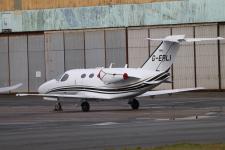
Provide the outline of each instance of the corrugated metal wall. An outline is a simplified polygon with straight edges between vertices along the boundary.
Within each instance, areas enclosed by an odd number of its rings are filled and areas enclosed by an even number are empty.
[[[197,82],[197,86],[201,86],[210,89],[218,89],[219,87],[218,62],[218,48],[217,41],[204,41],[202,42],[197,42],[196,45],[196,72]],[[195,27],[195,36],[198,37],[217,37],[217,25],[210,25],[208,26],[199,26]]]
[[[10,81],[11,85],[17,84],[19,83],[23,83],[23,85],[20,89],[19,87],[19,92],[27,92],[28,90],[28,64],[27,43],[28,43],[27,39],[27,35],[17,35],[13,36],[9,36],[9,51],[10,69]]]
[[[10,85],[9,84],[9,58],[8,51],[9,53],[8,48],[8,36],[0,36],[0,70],[2,70],[0,74],[0,85],[1,87],[6,86]]]
[[[95,6],[106,5],[125,4],[135,4],[148,3],[155,2],[168,1],[172,1],[170,0],[1,0],[0,3],[0,11],[13,10],[19,10],[38,9],[55,8],[74,7],[80,7]]]
[[[66,31],[64,32],[65,48],[65,70],[73,69],[84,68],[85,66],[84,49],[84,33],[81,29],[81,31]]]
[[[139,67],[144,64],[144,63],[147,59],[149,56],[148,40],[146,40],[146,37],[148,37],[148,29],[129,29],[128,32],[128,57],[129,67]]]
[[[91,7],[64,8],[50,9],[26,10],[16,11],[0,12],[0,32],[4,32],[5,30],[10,29],[14,32],[42,31],[66,30],[71,29],[88,29],[105,28],[134,27],[156,25],[181,24],[188,23],[201,23],[220,22],[224,22],[225,18],[225,10],[224,8],[225,4],[225,0],[218,0],[214,1],[210,0],[175,0],[177,1],[158,3],[135,4],[117,5],[111,5]],[[50,5],[53,2],[49,2]]]
[[[220,42],[220,72],[221,74],[220,73],[221,79],[221,88],[224,89],[225,89],[225,40],[221,41]],[[222,37],[225,37],[225,25],[220,25],[219,28],[219,33],[221,34],[218,34]]]
[[[63,32],[46,32],[45,35],[45,46],[46,70],[46,76],[47,80],[53,79],[54,78],[59,75],[63,73],[65,68],[64,67],[64,37]]]
[[[195,87],[195,80],[194,59],[194,43],[182,43],[182,46],[181,44],[180,49],[177,55],[177,57],[176,61],[173,66],[173,74],[174,88],[182,88]],[[193,38],[194,34],[194,30],[193,32],[194,27],[174,27],[176,28],[172,28],[172,34],[177,35],[175,34],[181,35],[179,34],[184,34],[187,36],[185,37]]]
[[[92,68],[101,67],[105,67],[105,45],[104,34],[104,30],[95,30],[93,31],[86,31],[85,34],[85,52],[86,68]]]
[[[66,70],[77,68],[109,67],[110,63],[115,63],[112,67],[123,67],[128,62],[129,67],[140,67],[159,44],[159,42],[145,40],[147,37],[156,38],[160,38],[172,34],[184,34],[188,37],[217,37],[217,33],[221,36],[225,37],[225,25],[215,24],[208,24],[206,25],[185,25],[165,27],[122,28],[90,30],[53,31],[42,33],[12,34],[8,35],[6,34],[0,35],[0,69],[4,70],[0,75],[0,86],[4,86],[16,84],[21,82],[25,85],[15,92],[36,92],[39,85],[45,81],[56,77]],[[204,41],[206,42],[186,43],[182,44],[175,63],[171,72],[173,84],[163,84],[155,89],[187,88],[188,87],[202,86],[208,89],[225,89],[225,41],[220,41],[220,46],[217,41]]]
[[[46,80],[45,63],[45,58],[44,35],[42,34],[32,34],[28,35],[28,63],[29,69],[28,67],[29,73],[29,92],[36,92],[39,86]]]
[[[112,66],[117,67],[123,67],[126,63],[127,62],[126,57],[126,34],[124,29],[120,29],[114,30],[115,29],[111,30],[107,30],[105,31],[106,49],[106,64],[107,68],[111,63],[115,64]]]

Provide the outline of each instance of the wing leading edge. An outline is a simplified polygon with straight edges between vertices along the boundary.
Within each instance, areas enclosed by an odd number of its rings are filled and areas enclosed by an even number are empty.
[[[52,97],[53,98],[72,98],[83,99],[81,98],[88,99],[96,99],[100,97],[96,97],[92,95],[77,95],[73,94],[75,95],[69,94],[16,94],[16,96],[36,96],[43,97],[47,98],[47,99]]]

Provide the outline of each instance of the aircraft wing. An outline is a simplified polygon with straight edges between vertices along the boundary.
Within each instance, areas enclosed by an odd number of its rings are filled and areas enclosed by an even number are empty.
[[[154,96],[159,95],[170,94],[182,92],[192,91],[205,89],[202,87],[199,87],[195,88],[187,88],[179,89],[165,90],[154,91],[150,91],[136,97],[141,97]]]
[[[49,97],[49,99],[52,98],[81,98],[92,99],[96,99],[100,97],[96,97],[92,95],[84,95],[70,94],[16,94],[16,96],[37,96],[46,98],[47,101]]]
[[[24,84],[20,83],[12,86],[0,88],[0,93],[3,93],[8,92],[12,90],[14,90],[22,86]]]

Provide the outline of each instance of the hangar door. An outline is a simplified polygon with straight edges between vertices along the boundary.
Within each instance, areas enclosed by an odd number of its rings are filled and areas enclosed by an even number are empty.
[[[44,83],[46,79],[45,72],[45,62],[44,43],[44,34],[40,34],[29,34],[28,37],[28,60],[29,78],[29,92],[37,92],[38,87],[43,83]]]
[[[55,78],[60,75],[64,72],[64,37],[63,32],[59,32],[55,31],[57,32],[46,32],[45,35],[45,55],[46,61],[45,59],[46,65],[46,79],[49,80]]]
[[[27,36],[26,34],[22,34],[20,35],[10,35],[9,38],[9,51],[10,69],[10,81],[11,85],[17,84],[20,83],[24,83],[22,84],[24,85],[15,91],[22,92],[28,92],[28,66],[27,47]]]
[[[8,36],[0,36],[0,71],[1,69],[0,78],[0,87],[8,86],[9,84],[9,58],[8,51],[9,53],[8,48]]]

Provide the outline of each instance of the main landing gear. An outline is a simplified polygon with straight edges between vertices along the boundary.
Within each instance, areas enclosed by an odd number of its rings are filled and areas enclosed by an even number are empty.
[[[83,101],[82,103],[81,101],[81,108],[83,112],[87,112],[90,111],[90,105],[87,101]],[[58,102],[55,104],[54,111],[58,112],[63,111],[62,106],[63,105],[59,102]]]
[[[55,105],[54,111],[59,112],[59,111],[63,111],[62,106],[60,102],[57,102]]]
[[[90,111],[90,104],[86,101],[85,101],[81,103],[81,107],[83,112],[87,112]]]
[[[133,100],[129,100],[128,103],[131,107],[133,110],[137,110],[139,107],[139,101],[135,99],[131,99]]]

